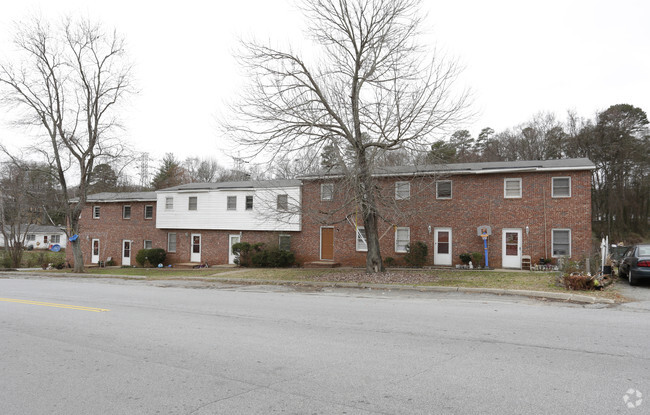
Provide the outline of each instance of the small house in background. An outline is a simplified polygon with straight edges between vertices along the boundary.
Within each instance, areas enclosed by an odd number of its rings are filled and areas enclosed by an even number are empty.
[[[49,249],[56,244],[60,245],[61,249],[66,249],[67,238],[64,230],[60,227],[49,225],[24,224],[20,225],[20,229],[17,230],[21,235],[26,232],[24,246],[30,249]],[[0,246],[4,248],[5,244],[3,235],[0,232]],[[9,226],[5,226],[5,231],[8,235],[11,230]]]

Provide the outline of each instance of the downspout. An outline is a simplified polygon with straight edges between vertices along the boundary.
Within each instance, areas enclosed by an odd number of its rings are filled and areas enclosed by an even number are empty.
[[[547,220],[546,205],[545,186],[542,187],[543,191],[543,203],[544,225],[544,240],[545,254],[545,258],[549,258],[548,254],[547,233]]]

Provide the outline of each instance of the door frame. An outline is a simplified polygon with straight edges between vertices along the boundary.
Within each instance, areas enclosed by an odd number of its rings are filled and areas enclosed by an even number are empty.
[[[523,238],[522,228],[502,228],[502,267],[504,268],[521,269],[522,250],[523,242],[522,238]],[[510,264],[506,265],[506,233],[518,233],[518,259],[516,267]]]
[[[452,227],[435,227],[434,230],[434,265],[442,265],[451,266],[453,259],[452,244],[453,238]],[[438,246],[438,231],[449,232],[449,250],[448,254],[438,254],[437,250]],[[447,257],[449,258],[442,258]]]
[[[131,264],[131,259],[133,252],[133,241],[129,240],[122,240],[122,266],[130,266]],[[125,243],[129,242],[129,256],[125,258]]]
[[[197,233],[192,233],[190,236],[190,262],[201,262],[202,248],[202,238],[201,234]],[[199,251],[198,253],[194,253],[194,239],[195,235],[199,237]]]
[[[235,264],[235,259],[239,256],[234,254],[233,254],[232,250],[233,242],[232,242],[234,237],[238,238],[236,243],[241,242],[241,235],[239,234],[229,234],[228,237],[228,264]]]
[[[319,252],[319,256],[320,260],[333,261],[334,257],[334,227],[332,226],[321,226],[319,236],[320,234]],[[323,229],[332,229],[332,258],[326,258],[328,259],[323,258]]]
[[[100,255],[101,243],[99,239],[95,238],[96,239],[91,239],[91,264],[95,264],[99,263],[100,259]],[[94,246],[96,240],[97,242],[97,255],[94,254]]]

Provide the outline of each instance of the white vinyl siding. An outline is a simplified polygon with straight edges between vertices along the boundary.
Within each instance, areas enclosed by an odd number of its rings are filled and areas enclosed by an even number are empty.
[[[451,199],[452,197],[452,183],[451,179],[446,181],[440,181],[436,182],[436,198],[439,199]]]
[[[334,187],[333,183],[323,183],[325,184],[321,184],[321,200],[324,201],[329,201],[333,200]]]
[[[356,237],[356,250],[366,252],[368,248],[367,249],[367,244],[365,228],[363,227],[359,227],[357,228]]]
[[[407,252],[406,246],[410,243],[410,227],[397,227],[395,233],[395,252],[402,253]]]
[[[570,229],[552,229],[552,257],[571,257],[571,233]]]
[[[396,182],[395,185],[395,199],[398,200],[406,200],[410,199],[410,182]]]
[[[177,234],[175,233],[168,233],[168,238],[167,251],[170,252],[176,252],[176,248],[177,242],[176,238]]]
[[[515,178],[513,179],[504,179],[504,198],[522,198],[522,178]]]
[[[567,198],[571,197],[571,177],[553,177],[552,180],[552,198]]]

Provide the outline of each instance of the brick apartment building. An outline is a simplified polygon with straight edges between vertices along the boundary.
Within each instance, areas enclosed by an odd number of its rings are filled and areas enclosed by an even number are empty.
[[[393,257],[396,263],[403,263],[407,244],[422,240],[429,248],[428,264],[449,267],[460,263],[459,254],[467,252],[483,252],[483,239],[476,234],[479,227],[489,227],[491,234],[488,240],[489,263],[490,267],[521,268],[522,257],[529,256],[536,262],[539,258],[566,257],[581,259],[589,255],[591,248],[591,171],[596,167],[587,159],[474,163],[386,168],[375,173],[380,195],[380,242],[382,257]],[[167,249],[169,263],[206,262],[211,265],[234,262],[229,248],[237,241],[263,242],[291,249],[300,263],[328,260],[338,265],[365,266],[365,235],[360,214],[344,179],[333,173],[296,180],[191,184],[155,192],[90,195],[82,216],[80,236],[86,263],[94,263],[111,257],[117,264],[134,265],[131,256],[143,247],[159,247]]]

